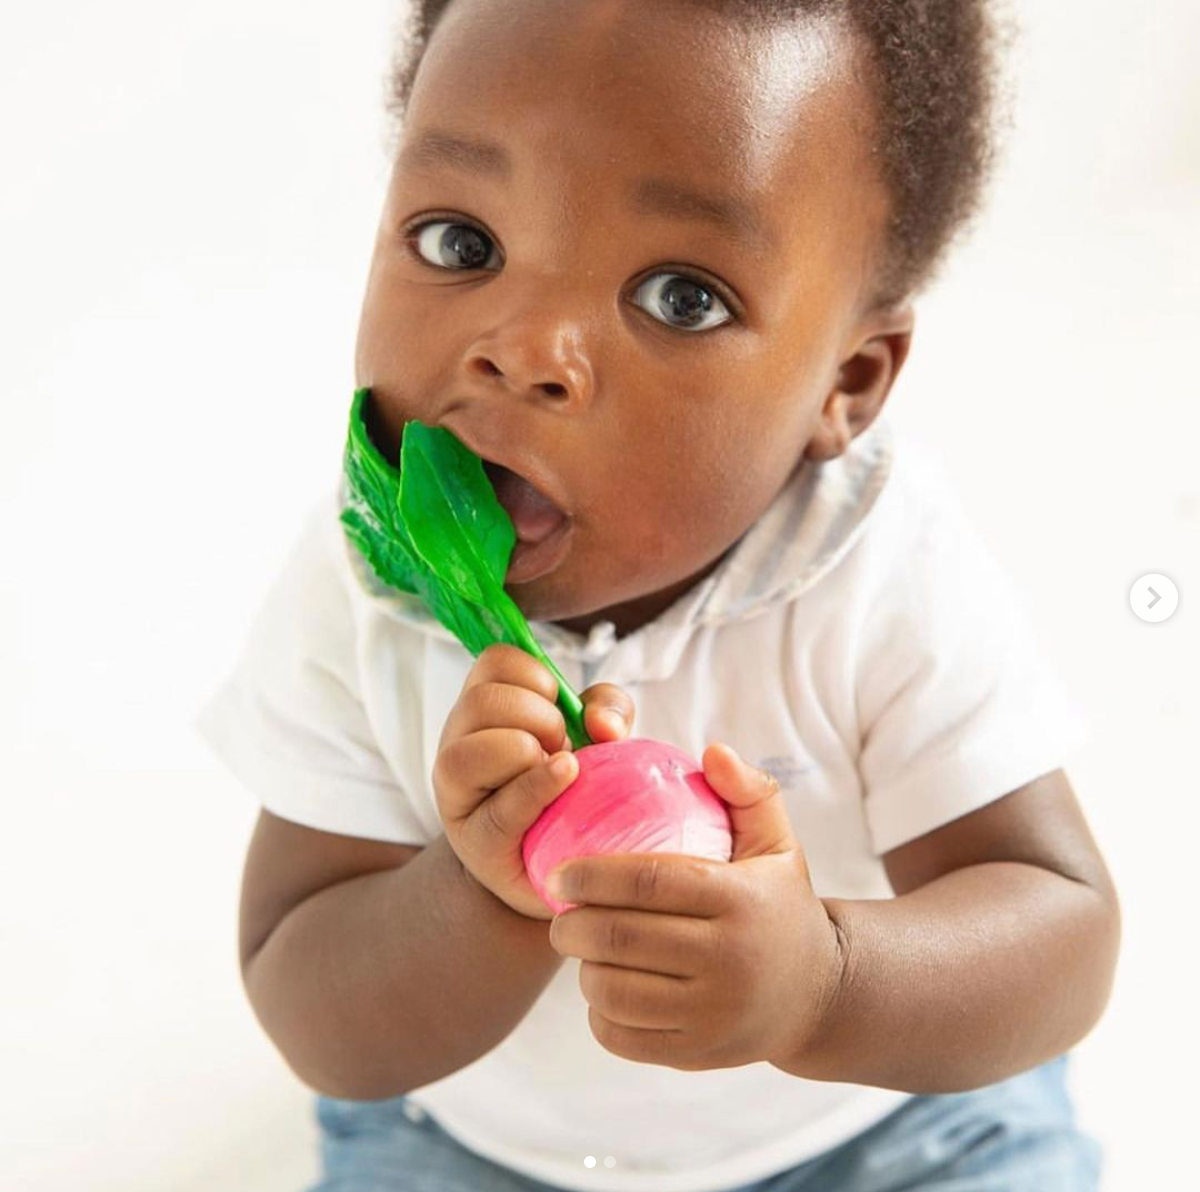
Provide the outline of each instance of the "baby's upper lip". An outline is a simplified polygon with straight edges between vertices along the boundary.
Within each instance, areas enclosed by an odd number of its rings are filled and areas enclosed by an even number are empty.
[[[492,450],[486,435],[478,435],[463,428],[455,427],[443,423],[444,428],[451,431],[456,437],[486,464],[499,465],[520,477],[551,502],[569,519],[572,515],[565,502],[561,497],[556,483],[536,459],[518,460]]]

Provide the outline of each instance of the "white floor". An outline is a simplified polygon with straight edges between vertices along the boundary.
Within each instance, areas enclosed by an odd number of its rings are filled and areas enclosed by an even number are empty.
[[[317,1174],[311,1099],[265,1038],[239,988],[235,958],[237,884],[255,803],[208,756],[188,726],[196,706],[226,669],[304,507],[327,483],[338,456],[353,332],[381,185],[374,106],[390,3],[339,11],[336,37],[321,6],[266,6],[249,27],[231,0],[180,17],[128,0],[117,15],[69,4],[77,21],[30,11],[19,70],[0,71],[0,110],[20,112],[17,161],[0,206],[4,325],[0,459],[0,771],[8,822],[0,868],[0,1114],[7,1143],[2,1184],[26,1192],[207,1192],[211,1189],[297,1192]],[[1074,28],[1092,9],[1076,0],[1029,20],[1041,38],[1027,55],[1021,133],[987,220],[921,309],[916,348],[888,407],[898,422],[942,448],[969,512],[1024,591],[1046,650],[1093,722],[1093,742],[1067,766],[1123,893],[1126,941],[1109,1013],[1078,1051],[1074,1077],[1081,1115],[1108,1153],[1105,1192],[1175,1186],[1190,1167],[1197,1048],[1191,945],[1200,774],[1193,733],[1200,720],[1200,472],[1195,462],[1200,416],[1192,356],[1197,308],[1200,91],[1181,65],[1195,10],[1163,0],[1113,26],[1088,25],[1089,55],[1072,55]],[[1182,592],[1172,621],[1146,626],[1128,608],[1129,586],[1145,572],[1166,572]],[[287,422],[266,490],[258,449]]]

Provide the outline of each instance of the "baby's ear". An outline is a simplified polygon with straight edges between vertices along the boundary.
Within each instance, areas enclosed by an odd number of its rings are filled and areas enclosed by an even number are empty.
[[[912,306],[905,304],[872,312],[855,328],[837,372],[834,389],[827,395],[818,424],[805,451],[806,459],[830,460],[842,454],[853,439],[871,425],[882,409],[909,352],[915,318]]]

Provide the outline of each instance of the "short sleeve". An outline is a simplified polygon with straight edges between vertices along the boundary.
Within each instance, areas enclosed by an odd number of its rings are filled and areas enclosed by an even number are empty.
[[[346,584],[346,570],[336,552],[345,548],[335,497],[331,495],[312,508],[283,566],[254,617],[235,666],[200,709],[193,726],[225,766],[269,811],[283,818],[321,830],[400,843],[428,843],[428,834],[376,743],[362,697],[355,643],[356,631]]]
[[[897,544],[867,611],[855,681],[861,744],[859,762],[868,831],[878,855],[974,810],[1058,768],[1089,736],[1086,718],[1065,691],[1040,650],[1028,612],[1011,581],[965,517],[945,482],[929,479],[888,504]]]

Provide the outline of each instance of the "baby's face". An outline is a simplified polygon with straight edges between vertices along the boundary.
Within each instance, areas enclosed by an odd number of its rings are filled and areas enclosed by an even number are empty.
[[[375,438],[392,459],[406,420],[445,425],[485,455],[536,477],[572,518],[567,551],[554,570],[507,589],[529,619],[558,622],[582,632],[599,619],[614,620],[620,637],[654,617],[708,573],[766,509],[803,459],[833,455],[827,413],[864,326],[864,303],[888,205],[867,156],[869,95],[854,78],[854,43],[829,23],[751,35],[692,4],[611,0],[565,4],[551,0],[456,0],[433,37],[416,82],[374,252],[357,346],[356,383],[373,389]]]

